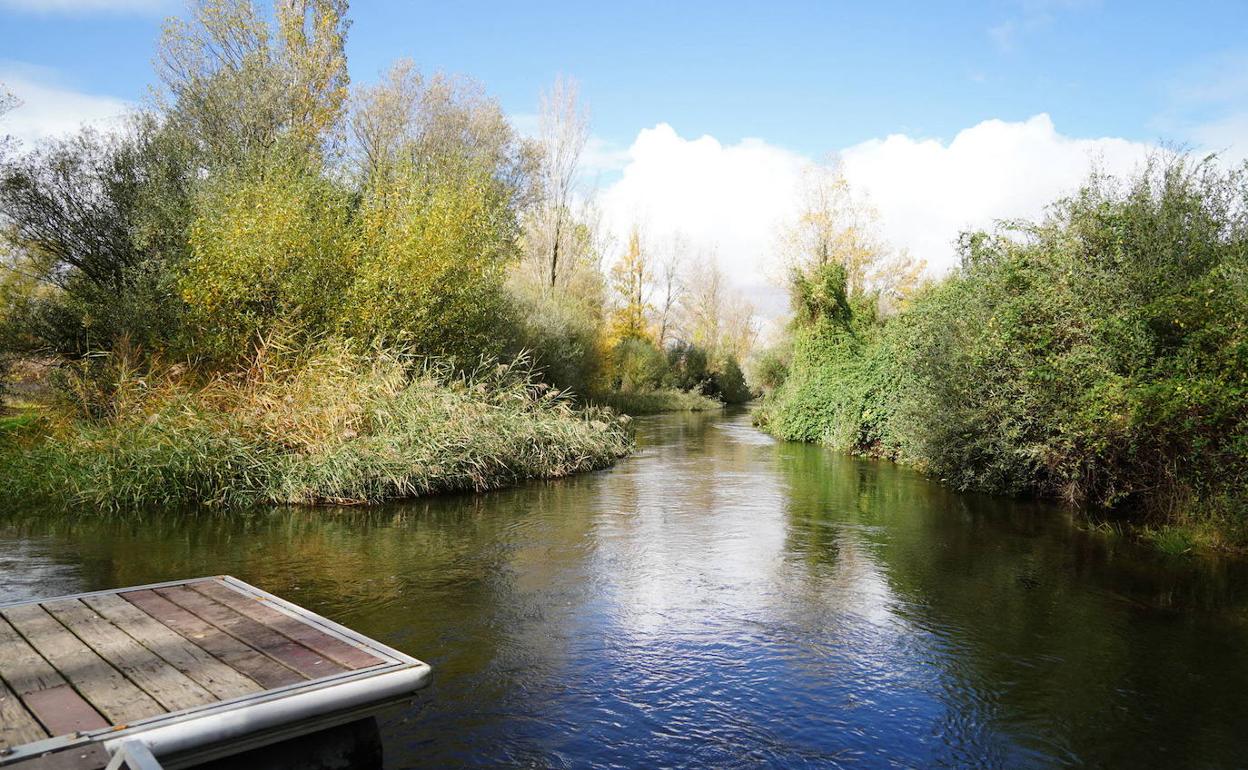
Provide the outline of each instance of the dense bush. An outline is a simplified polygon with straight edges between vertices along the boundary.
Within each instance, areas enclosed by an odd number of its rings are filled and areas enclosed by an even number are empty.
[[[236,360],[276,328],[295,329],[313,338],[333,330],[359,257],[360,243],[346,192],[316,172],[285,160],[220,174],[202,188],[195,203],[196,217],[190,231],[191,255],[179,281],[182,295],[189,308],[193,350],[227,360]]]
[[[1159,160],[1127,182],[1096,175],[1075,195],[1056,203],[1039,223],[1017,223],[963,237],[961,269],[914,299],[902,314],[885,322],[860,317],[866,306],[851,299],[849,319],[836,300],[794,329],[791,372],[759,416],[779,436],[825,442],[847,450],[885,454],[909,461],[964,489],[1051,495],[1078,504],[1115,508],[1173,523],[1216,512],[1222,531],[1241,538],[1248,466],[1248,188],[1244,170],[1222,171],[1213,161]],[[836,297],[836,291],[808,292],[798,299],[810,308],[823,306],[804,297]]]
[[[175,337],[181,313],[173,272],[186,255],[186,228],[190,218],[190,181],[193,173],[185,143],[150,116],[136,116],[117,132],[102,134],[87,130],[69,139],[53,141],[27,154],[12,157],[0,169],[0,208],[5,226],[0,232],[11,270],[5,270],[0,299],[6,319],[20,330],[3,339],[8,350],[37,350],[74,357],[107,347],[122,337],[151,348],[161,345]]]
[[[393,181],[374,184],[366,193],[361,216],[360,259],[348,295],[339,299],[345,329],[354,336],[467,360],[502,352],[504,331],[510,318],[504,288],[504,270],[514,256],[515,219],[502,189],[485,170],[469,166],[454,173],[426,173],[416,168],[401,168]]]

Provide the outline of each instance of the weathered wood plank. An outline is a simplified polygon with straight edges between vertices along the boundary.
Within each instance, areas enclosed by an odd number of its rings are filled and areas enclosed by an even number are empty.
[[[228,666],[255,681],[265,688],[274,688],[305,681],[305,677],[232,637],[201,618],[148,589],[120,593],[121,597],[186,638],[192,641]]]
[[[108,726],[107,721],[71,687],[61,675],[5,620],[0,617],[0,674],[50,735],[61,735],[81,730],[94,729]]]
[[[65,679],[6,622],[0,617],[0,674],[17,694],[21,695],[26,693],[64,685]]]
[[[273,629],[308,648],[350,669],[359,669],[380,664],[384,661],[369,653],[321,631],[303,622],[281,612],[218,581],[214,580],[192,583],[189,587]]]
[[[22,698],[26,706],[54,736],[109,727],[108,721],[102,716],[67,683],[57,687],[26,694]]]
[[[175,711],[218,702],[216,697],[76,598],[43,603],[43,607],[98,654],[154,699],[167,711]]]
[[[0,680],[0,749],[16,746],[45,738],[49,735],[24,706],[16,694],[15,694]]]
[[[105,767],[111,757],[101,744],[91,743],[64,749],[22,761],[10,766],[15,770],[99,770]]]
[[[253,680],[222,662],[200,647],[129,602],[114,594],[84,597],[85,603],[219,699],[229,699],[260,691],[262,687]]]
[[[38,605],[26,604],[1,610],[0,614],[30,642],[32,646],[102,714],[115,725],[165,713],[165,709],[121,674]]]
[[[261,624],[185,586],[155,589],[158,594],[201,617],[234,637],[243,641],[309,678],[316,678],[344,672],[343,667]]]

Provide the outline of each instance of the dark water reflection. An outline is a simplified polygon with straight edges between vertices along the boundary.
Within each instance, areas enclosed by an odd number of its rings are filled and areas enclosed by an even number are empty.
[[[749,427],[748,416],[679,415],[640,421],[641,452],[611,471],[479,497],[452,497],[372,511],[283,510],[231,515],[150,514],[142,517],[53,519],[34,516],[0,518],[0,601],[219,573],[232,573],[427,660],[435,667],[435,683],[412,707],[388,713],[383,720],[388,766],[724,767],[771,766],[948,767],[1233,767],[1248,764],[1248,572],[1244,563],[1169,558],[1074,528],[1060,511],[1038,505],[955,494],[893,465],[850,459],[811,446],[774,443]]]

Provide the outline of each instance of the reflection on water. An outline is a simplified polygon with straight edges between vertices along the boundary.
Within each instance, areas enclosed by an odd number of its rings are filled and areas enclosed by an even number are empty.
[[[382,724],[388,767],[477,765],[574,766],[877,766],[1014,767],[1067,765],[1234,767],[1248,762],[1242,730],[1248,718],[1248,573],[1243,563],[1170,559],[1075,529],[1061,512],[1045,506],[955,494],[897,466],[843,457],[813,446],[773,443],[740,415],[672,415],[639,421],[641,451],[610,471],[483,496],[455,496],[368,511],[272,510],[241,514],[156,513],[120,518],[0,517],[0,601],[221,573],[231,573],[429,661],[435,682],[411,707],[387,713]]]

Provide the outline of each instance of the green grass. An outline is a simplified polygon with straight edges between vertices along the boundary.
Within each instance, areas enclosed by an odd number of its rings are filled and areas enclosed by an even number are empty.
[[[674,389],[658,389],[644,392],[612,392],[600,395],[595,401],[621,413],[636,416],[669,412],[702,411],[718,410],[724,407],[723,402],[697,392]]]
[[[296,361],[260,360],[233,376],[190,385],[176,369],[116,375],[102,394],[85,380],[75,400],[58,406],[36,431],[7,430],[0,437],[0,475],[8,480],[0,494],[6,505],[26,502],[116,510],[153,505],[366,504],[450,491],[482,491],[537,478],[556,478],[609,465],[632,450],[629,422],[606,409],[581,409],[535,381],[525,366],[485,366],[470,375],[455,374],[445,367],[383,354],[360,355],[340,346],[331,346]]]

